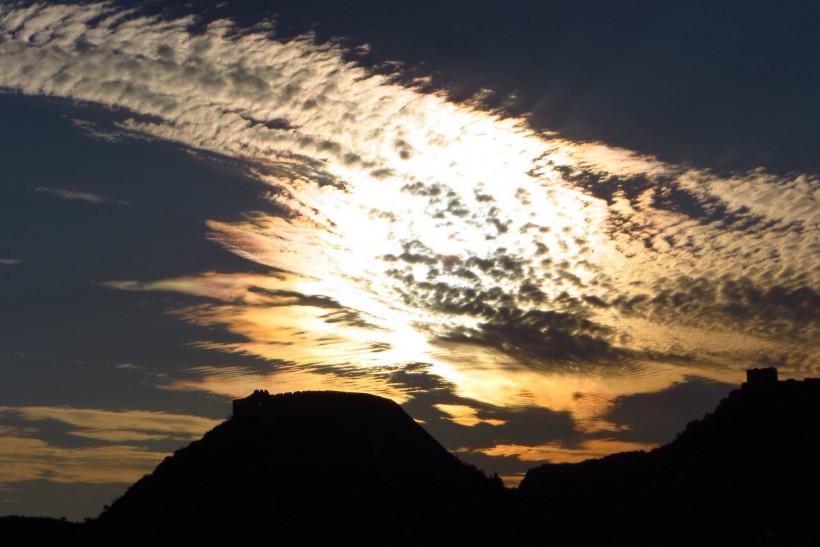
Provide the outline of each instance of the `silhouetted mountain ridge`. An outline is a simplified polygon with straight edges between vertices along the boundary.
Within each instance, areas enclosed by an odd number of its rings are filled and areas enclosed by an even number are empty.
[[[63,544],[97,544],[141,540],[213,544],[265,538],[298,538],[301,542],[354,541],[359,544],[428,545],[500,542],[522,544],[536,542],[557,545],[681,545],[685,544],[820,545],[820,526],[817,522],[820,450],[816,432],[820,417],[820,380],[777,382],[774,369],[762,369],[773,373],[730,393],[713,412],[689,424],[673,442],[652,451],[624,453],[575,464],[548,464],[531,469],[517,491],[504,489],[499,482],[455,458],[394,402],[373,395],[335,392],[304,392],[271,396],[259,391],[234,403],[234,416],[165,460],[131,488],[96,520],[79,526],[50,519],[0,518],[0,539],[22,535],[40,541],[59,538]]]
[[[393,401],[368,394],[329,392],[305,392],[272,396],[260,391],[234,404],[234,416],[164,461],[151,474],[138,481],[98,519],[100,528],[144,536],[212,539],[219,536],[234,537],[238,529],[251,536],[272,527],[283,533],[297,533],[304,539],[323,539],[352,533],[364,540],[375,540],[380,534],[409,528],[415,533],[446,517],[455,521],[481,498],[494,498],[503,488],[499,482],[488,479],[481,471],[456,459]],[[395,540],[403,543],[401,534]]]
[[[820,421],[820,380],[808,379],[801,382],[794,381],[747,384],[729,394],[712,413],[687,425],[674,441],[650,452],[621,453],[572,465],[545,464],[530,470],[519,487],[533,523],[548,517],[564,523],[556,535],[566,540],[583,538],[588,544],[617,537],[635,544],[670,543],[681,544],[703,540],[750,545],[814,545],[820,537],[817,496],[820,486],[820,443],[817,437],[817,425]],[[596,526],[588,526],[588,515],[595,515]],[[584,517],[575,511],[583,505]]]

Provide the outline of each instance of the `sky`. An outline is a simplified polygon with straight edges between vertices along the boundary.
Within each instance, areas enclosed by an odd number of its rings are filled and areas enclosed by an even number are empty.
[[[737,1],[670,3],[626,1],[412,2],[140,2],[0,2],[0,514],[65,516],[76,521],[96,514],[157,463],[225,419],[232,401],[260,388],[273,393],[321,389],[370,392],[393,399],[457,456],[515,485],[528,469],[544,462],[570,462],[663,444],[744,381],[746,368],[777,365],[781,378],[817,377],[820,366],[820,205],[820,119],[817,21],[820,7],[806,2]]]

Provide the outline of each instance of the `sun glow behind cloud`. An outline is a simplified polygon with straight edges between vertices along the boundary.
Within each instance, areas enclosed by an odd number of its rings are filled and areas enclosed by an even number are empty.
[[[315,43],[309,36],[283,42],[265,32],[243,32],[225,20],[212,23],[200,34],[188,30],[192,19],[162,20],[114,10],[109,4],[7,8],[0,18],[0,86],[27,94],[45,94],[125,109],[132,116],[119,123],[117,138],[142,134],[235,158],[266,190],[258,211],[247,211],[242,222],[209,221],[210,237],[234,253],[272,269],[271,275],[201,272],[171,280],[110,280],[106,285],[119,290],[168,291],[208,298],[210,303],[173,310],[187,322],[227,330],[238,342],[199,341],[200,346],[260,357],[271,363],[269,371],[203,364],[190,372],[196,377],[170,379],[162,388],[203,390],[234,397],[260,386],[279,391],[322,388],[373,391],[405,403],[420,392],[417,386],[392,380],[391,374],[425,362],[427,371],[449,382],[462,403],[437,406],[460,425],[494,422],[477,418],[465,401],[515,409],[533,405],[571,413],[581,433],[608,431],[607,413],[618,396],[657,391],[694,375],[736,384],[746,366],[776,356],[785,376],[817,374],[818,222],[818,179],[808,174],[782,178],[761,171],[725,176],[668,164],[603,144],[575,143],[532,131],[524,120],[506,117],[402,86],[346,60],[341,46]],[[570,459],[623,446],[599,440],[570,452],[499,444],[495,453],[530,459]]]

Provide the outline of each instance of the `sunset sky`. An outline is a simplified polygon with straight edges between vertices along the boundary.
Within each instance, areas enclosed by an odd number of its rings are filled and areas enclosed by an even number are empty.
[[[456,455],[515,486],[526,470],[542,462],[574,462],[619,451],[651,449],[706,412],[744,379],[747,367],[778,366],[781,378],[816,377],[820,369],[820,133],[819,4],[793,1],[528,1],[374,2],[286,1],[172,2],[42,3],[0,2],[0,514],[91,517],[174,450],[196,439],[230,414],[230,401],[262,388],[273,393],[320,389],[370,392],[392,398]]]

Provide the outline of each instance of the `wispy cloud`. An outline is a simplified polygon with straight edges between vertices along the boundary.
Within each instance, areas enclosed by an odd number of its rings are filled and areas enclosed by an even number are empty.
[[[196,416],[137,410],[125,411],[117,411],[63,407],[46,407],[24,406],[22,407],[0,407],[0,415],[14,415],[28,422],[34,422],[48,420],[55,420],[73,427],[71,434],[84,437],[106,441],[119,441],[152,439],[175,440],[193,440],[209,429],[217,425],[218,421]]]
[[[129,130],[119,126],[109,127],[104,127],[99,124],[86,120],[74,118],[69,118],[70,122],[85,133],[93,138],[110,143],[117,143],[126,140],[138,140],[150,142],[156,139],[137,131]]]
[[[0,265],[11,266],[21,263],[19,259],[5,258],[4,258],[0,258]]]
[[[5,483],[41,479],[64,483],[84,482],[89,483],[132,483],[158,464],[166,454],[147,450],[141,447],[120,445],[96,447],[69,448],[52,445],[43,440],[5,432],[0,438],[0,483]]]
[[[514,456],[524,461],[531,462],[570,463],[576,463],[587,459],[598,458],[617,452],[623,452],[643,450],[651,450],[656,445],[644,443],[621,441],[613,439],[591,439],[578,446],[568,447],[560,443],[552,443],[535,446],[509,445],[499,445],[490,449],[483,449],[478,451],[490,456]]]
[[[202,417],[145,411],[116,411],[62,407],[0,407],[0,414],[8,424],[12,418],[22,421],[25,426],[0,426],[0,483],[39,479],[68,483],[73,482],[105,483],[112,482],[132,482],[154,467],[167,454],[139,446],[146,441],[172,440],[180,442],[194,440],[219,422]],[[94,441],[101,446],[75,447],[60,446],[40,430],[41,423],[54,420],[68,426],[69,434]]]
[[[131,205],[126,201],[104,197],[96,194],[49,187],[36,187],[37,192],[49,194],[66,200],[81,201],[98,204],[109,203],[113,203],[123,205]]]

